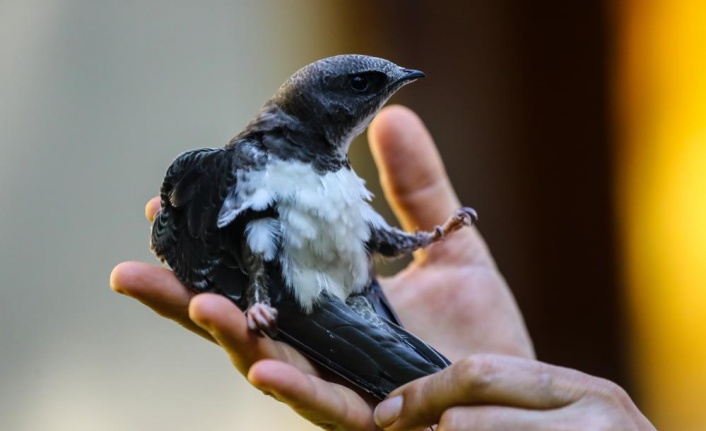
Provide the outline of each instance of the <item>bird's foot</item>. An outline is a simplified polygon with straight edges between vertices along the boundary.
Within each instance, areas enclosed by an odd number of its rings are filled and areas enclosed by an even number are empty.
[[[261,302],[257,302],[249,307],[246,312],[247,322],[248,328],[260,336],[266,335],[273,339],[277,332],[277,326],[276,322],[277,314],[277,310],[269,305]]]
[[[453,215],[442,225],[436,226],[433,233],[432,232],[431,242],[436,242],[445,239],[447,235],[460,229],[465,226],[472,226],[477,221],[478,217],[476,211],[473,209],[466,206],[455,211]]]

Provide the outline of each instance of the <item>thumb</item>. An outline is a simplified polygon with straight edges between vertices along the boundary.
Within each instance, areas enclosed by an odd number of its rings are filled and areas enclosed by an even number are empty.
[[[408,231],[419,229],[428,231],[445,222],[450,215],[461,206],[446,173],[442,160],[428,131],[417,115],[409,109],[401,106],[391,106],[384,109],[376,116],[369,129],[369,139],[371,150],[379,172],[381,184],[385,195],[403,228]],[[452,238],[425,251],[419,253],[416,257],[428,261],[492,263],[486,244],[475,229],[464,229],[453,234]]]
[[[382,110],[370,125],[368,135],[372,153],[379,172],[383,190],[396,215],[406,230],[411,231],[417,228],[428,230],[441,223],[455,210],[460,207],[458,199],[449,181],[441,158],[427,129],[417,115],[409,109],[401,106],[391,106]]]

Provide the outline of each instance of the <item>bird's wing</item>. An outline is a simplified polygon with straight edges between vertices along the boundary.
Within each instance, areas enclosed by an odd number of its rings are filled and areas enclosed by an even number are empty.
[[[219,212],[226,195],[236,184],[238,158],[233,156],[233,149],[207,149],[191,150],[178,156],[167,171],[160,194],[162,207],[153,223],[151,238],[151,248],[158,258],[169,265],[182,282],[197,291],[219,291],[234,299],[239,299],[245,285],[246,276],[241,269],[238,260],[240,244],[233,244],[228,241],[229,233],[216,227]]]
[[[380,317],[390,322],[389,327],[401,337],[405,338],[408,343],[414,346],[414,348],[420,352],[424,352],[424,356],[431,359],[431,361],[437,363],[441,368],[450,365],[450,361],[432,347],[420,339],[406,331],[400,319],[385,294],[377,278],[373,276],[370,284],[363,294],[373,311]]]
[[[371,278],[371,282],[364,292],[364,295],[377,314],[400,327],[403,327],[403,324],[392,306],[386,296],[374,274]]]
[[[274,304],[278,311],[279,332],[276,338],[293,346],[321,366],[332,371],[378,399],[382,400],[394,389],[410,381],[441,370],[450,364],[448,360],[424,342],[402,328],[387,320],[379,317],[372,308],[362,312],[355,311],[353,307],[336,298],[327,296],[318,302],[311,314],[305,315],[293,300],[285,300]]]

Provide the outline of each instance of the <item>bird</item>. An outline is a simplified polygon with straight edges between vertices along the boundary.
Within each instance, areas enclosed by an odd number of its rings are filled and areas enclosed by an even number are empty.
[[[320,366],[340,376],[353,387],[381,401],[400,385],[450,366],[450,361],[427,343],[405,330],[377,280],[373,261],[377,256],[399,257],[444,239],[447,235],[476,221],[477,213],[471,208],[460,208],[443,224],[430,231],[409,233],[388,224],[371,206],[372,195],[350,164],[347,154],[352,140],[366,129],[374,116],[398,89],[425,76],[422,71],[404,68],[382,58],[348,53],[318,60],[296,71],[263,106],[253,120],[224,147],[196,149],[179,154],[167,170],[160,191],[161,209],[153,221],[150,240],[151,251],[176,274],[177,279],[196,292],[214,292],[226,296],[246,314],[248,328],[256,334],[289,344]]]

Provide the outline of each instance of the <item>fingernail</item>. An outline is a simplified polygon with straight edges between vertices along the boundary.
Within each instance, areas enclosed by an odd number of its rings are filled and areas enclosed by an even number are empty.
[[[401,411],[403,400],[403,396],[399,395],[384,401],[377,406],[374,412],[374,419],[377,426],[384,428],[392,424],[398,417]]]

